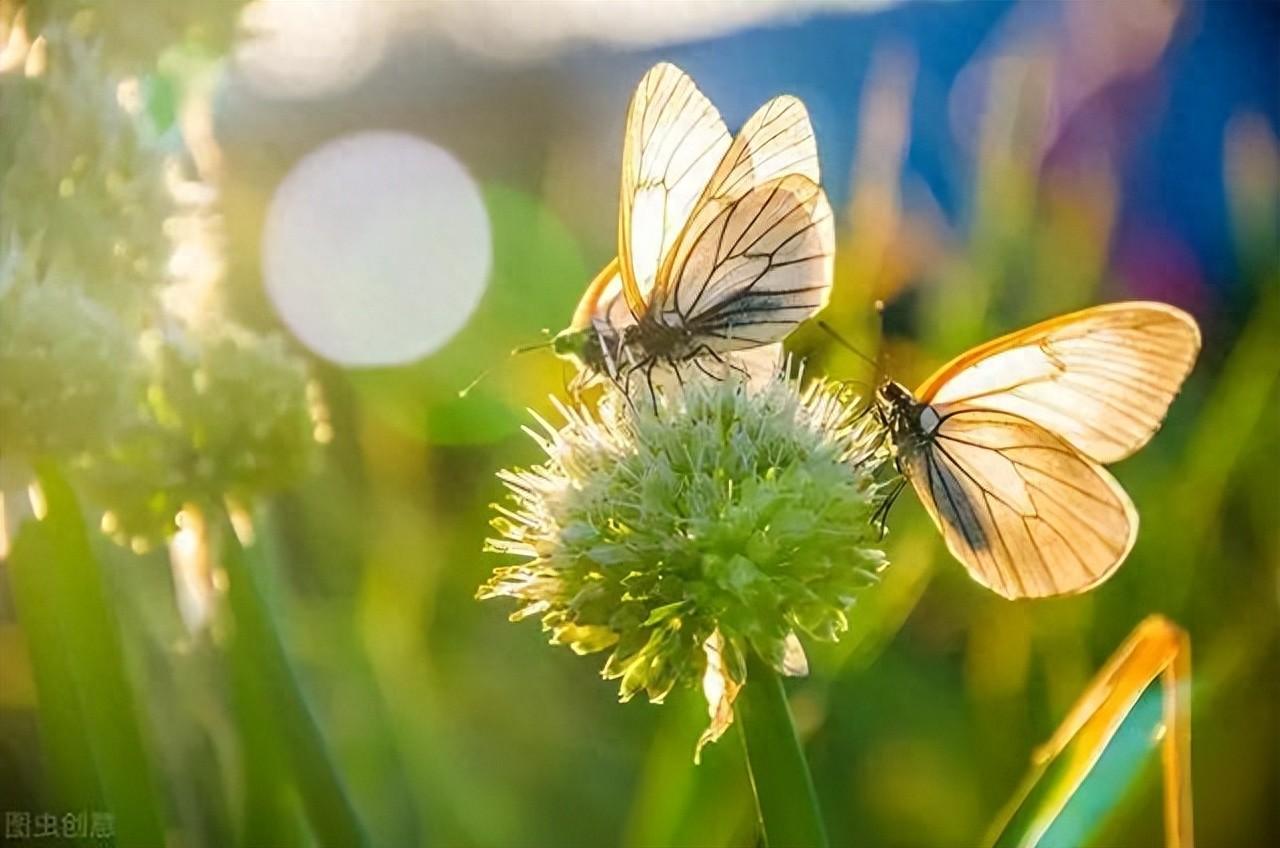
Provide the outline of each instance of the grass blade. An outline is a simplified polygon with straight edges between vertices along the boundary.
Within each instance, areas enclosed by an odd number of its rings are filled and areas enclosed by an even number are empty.
[[[45,744],[60,801],[69,809],[110,813],[115,837],[123,845],[164,845],[163,819],[152,768],[124,662],[120,633],[100,564],[92,551],[84,520],[73,491],[52,462],[37,464],[37,481],[44,501],[43,514],[22,526],[11,556],[20,617],[28,633]]]
[[[232,653],[238,676],[251,675],[257,684],[256,692],[271,711],[297,787],[319,844],[357,847],[367,844],[366,836],[338,772],[328,753],[323,737],[294,674],[275,626],[249,561],[255,550],[242,547],[225,515],[220,521],[219,534],[223,544],[223,563],[228,579],[228,601],[234,617],[235,631]]]

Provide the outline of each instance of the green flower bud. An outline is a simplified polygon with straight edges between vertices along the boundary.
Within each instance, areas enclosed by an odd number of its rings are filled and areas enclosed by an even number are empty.
[[[858,591],[875,580],[885,563],[872,517],[884,496],[876,476],[886,459],[879,425],[843,400],[838,387],[817,380],[801,392],[798,379],[780,374],[755,391],[736,379],[691,381],[684,391],[632,403],[611,391],[596,413],[555,403],[566,422],[558,428],[540,419],[543,432],[526,429],[548,455],[545,462],[530,469],[499,472],[515,503],[492,521],[502,538],[488,540],[486,550],[523,557],[523,563],[497,569],[478,597],[509,596],[521,602],[512,620],[538,615],[553,644],[563,644],[582,654],[609,650],[602,675],[619,681],[623,702],[641,692],[658,703],[676,686],[703,682],[714,720],[704,742],[721,734],[733,715],[726,705],[744,682],[743,651],[753,650],[782,673],[803,673],[806,667],[796,634],[830,642],[844,630]]]
[[[139,356],[131,334],[125,331],[113,314],[71,287],[48,284],[17,284],[0,296],[0,454],[32,457],[47,454],[75,455],[98,448],[124,424],[137,383]]]
[[[242,500],[290,485],[308,471],[315,456],[313,401],[308,395],[305,362],[290,352],[278,336],[261,336],[229,323],[203,333],[186,333],[175,328],[167,338],[149,333],[145,342],[153,365],[143,414],[104,456],[89,465],[82,477],[111,514],[112,534],[120,540],[140,540],[152,545],[175,531],[174,517],[185,503],[218,503],[225,495]]]

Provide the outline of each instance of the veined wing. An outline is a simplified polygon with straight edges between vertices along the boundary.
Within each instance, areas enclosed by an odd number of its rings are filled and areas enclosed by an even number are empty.
[[[703,356],[697,359],[693,367],[717,380],[734,379],[744,379],[749,389],[756,390],[764,387],[782,367],[783,359],[783,349],[780,341],[731,351],[726,351],[717,358]],[[687,362],[683,367],[686,373],[692,370]]]
[[[743,127],[707,184],[687,226],[687,232],[697,234],[710,227],[727,205],[733,203],[758,186],[790,174],[797,174],[819,184],[819,166],[815,139],[807,111],[800,100],[789,94],[772,99],[759,108]],[[697,239],[682,238],[664,260],[651,301],[662,302],[676,277],[671,271],[684,265]]]
[[[758,109],[743,127],[708,182],[701,202],[717,199],[737,199],[758,185],[789,174],[801,174],[815,183],[820,183],[817,149],[813,131],[806,108],[798,98],[788,94],[771,99]]]
[[[607,325],[617,331],[636,321],[625,304],[622,294],[621,278],[615,258],[595,278],[580,301],[569,330],[581,330],[593,326]],[[782,362],[783,353],[781,342],[724,353],[719,360],[707,357],[698,363],[699,369],[715,379],[723,379],[739,376],[746,378],[751,387],[760,387],[777,372]]]
[[[675,66],[665,63],[653,67],[642,79],[630,103],[625,134],[620,199],[619,246],[621,282],[628,307],[635,316],[642,314],[665,257],[679,238],[709,180],[732,142],[715,106],[698,90],[692,80]]]
[[[681,246],[684,262],[677,268],[660,304],[659,319],[672,324],[681,324],[697,334],[711,351],[721,353],[780,341],[799,323],[826,306],[830,291],[835,236],[831,210],[822,188],[803,175],[791,174],[756,187],[734,201],[714,200],[706,205],[717,210],[704,228],[685,232],[689,247]]]
[[[1128,496],[1106,470],[1079,454],[1066,442],[1026,419],[999,411],[961,410],[943,416],[930,443],[902,458],[905,473],[945,539],[950,552],[964,564],[974,579],[1007,598],[1043,597],[1085,591],[1106,579],[1124,560],[1136,539],[1138,516]]]
[[[1128,302],[1100,306],[1055,318],[979,346],[942,367],[919,387],[915,395],[945,415],[949,409],[967,407],[1000,410],[1022,416],[1061,436],[1082,453],[1100,463],[1110,463],[1128,456],[1145,444],[1159,427],[1173,398],[1193,365],[1200,346],[1200,333],[1193,319],[1183,311],[1157,302]]]

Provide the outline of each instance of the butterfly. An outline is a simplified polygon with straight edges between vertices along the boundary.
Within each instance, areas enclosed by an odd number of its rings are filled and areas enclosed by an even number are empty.
[[[579,302],[569,327],[552,338],[553,352],[578,364],[585,382],[601,377],[619,382],[643,371],[652,395],[654,369],[660,367],[679,375],[681,366],[692,366],[714,378],[735,369],[749,376],[774,369],[781,353],[781,341],[796,325],[825,307],[830,293],[835,239],[831,209],[821,187],[814,134],[805,107],[795,96],[778,96],[762,106],[732,140],[716,108],[678,67],[664,63],[653,67],[642,79],[629,105],[624,141],[617,256],[594,278]]]
[[[1136,539],[1139,518],[1131,499],[1103,466],[1124,459],[1146,444],[1159,426],[1199,352],[1200,334],[1194,319],[1179,309],[1155,302],[1124,302],[1095,307],[1048,320],[976,347],[943,366],[913,393],[897,382],[886,381],[876,390],[873,411],[886,430],[897,467],[919,496],[950,550],[976,581],[1009,599],[1079,593],[1102,583],[1124,562]]]

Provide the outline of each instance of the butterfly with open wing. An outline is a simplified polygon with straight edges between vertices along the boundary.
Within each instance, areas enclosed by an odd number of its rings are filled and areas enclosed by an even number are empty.
[[[913,393],[892,380],[878,387],[873,410],[887,431],[897,467],[919,496],[950,550],[975,580],[1011,600],[1080,593],[1105,581],[1126,558],[1136,539],[1139,518],[1132,502],[1116,480],[1102,467],[1131,455],[1150,440],[1193,365],[1201,344],[1198,326],[1187,313],[1159,302],[1124,302],[1095,307],[1048,320],[975,348],[943,366]]]
[[[619,223],[619,252],[588,286],[568,327],[552,339],[553,351],[579,366],[578,387],[603,378],[626,384],[633,374],[643,373],[653,394],[655,368],[679,377],[682,366],[719,378],[734,370],[749,376],[772,373],[780,359],[782,340],[795,326],[825,307],[830,293],[835,236],[831,209],[820,185],[816,145],[806,109],[794,96],[779,96],[762,105],[732,141],[716,109],[684,72],[665,62],[652,68],[641,81],[630,104],[625,132]]]

